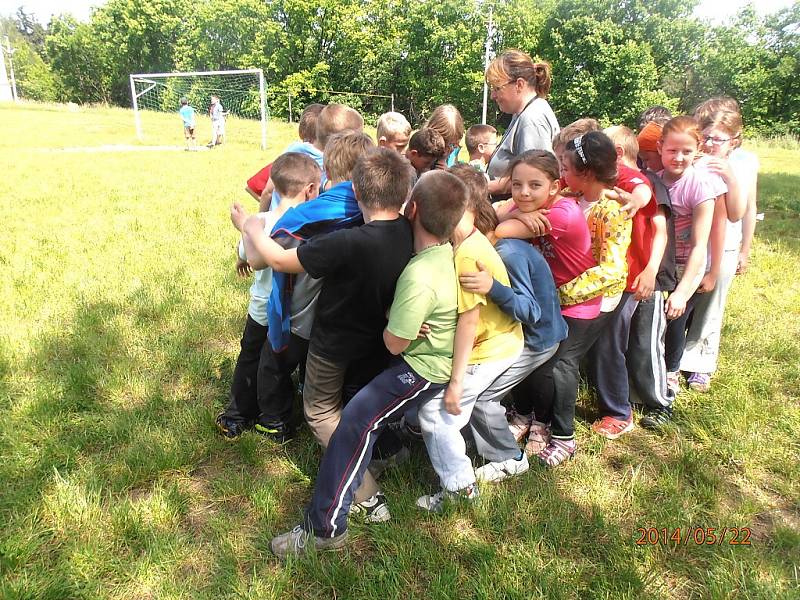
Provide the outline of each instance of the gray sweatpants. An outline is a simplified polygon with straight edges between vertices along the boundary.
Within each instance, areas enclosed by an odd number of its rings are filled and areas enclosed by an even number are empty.
[[[479,454],[488,461],[505,461],[519,456],[520,448],[509,428],[505,413],[505,408],[500,402],[509,391],[555,354],[560,344],[557,343],[549,349],[538,352],[525,348],[517,360],[504,372],[477,398],[469,424]]]

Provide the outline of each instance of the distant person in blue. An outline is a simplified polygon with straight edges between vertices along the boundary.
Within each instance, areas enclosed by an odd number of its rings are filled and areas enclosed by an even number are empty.
[[[182,119],[184,129],[184,133],[186,141],[186,150],[193,150],[196,144],[194,131],[195,129],[196,120],[195,109],[189,105],[188,98],[184,96],[180,99],[181,107],[179,113]]]

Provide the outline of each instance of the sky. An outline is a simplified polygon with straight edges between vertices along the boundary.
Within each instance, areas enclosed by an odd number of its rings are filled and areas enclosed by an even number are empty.
[[[91,7],[101,6],[107,0],[0,0],[0,14],[12,14],[16,12],[18,6],[24,6],[27,13],[33,13],[41,23],[47,24],[53,14],[71,13],[78,19],[87,21],[91,13]],[[702,0],[694,13],[699,17],[721,22],[733,15],[743,6],[747,4],[748,0]],[[755,2],[757,11],[762,14],[767,14],[792,5],[795,0],[759,0]]]

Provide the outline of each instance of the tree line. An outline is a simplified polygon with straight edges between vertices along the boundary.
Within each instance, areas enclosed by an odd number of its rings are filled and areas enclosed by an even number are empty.
[[[310,102],[339,99],[328,93],[308,90],[339,90],[395,96],[395,107],[418,124],[437,103],[453,102],[469,124],[479,121],[481,115],[484,49],[490,7],[494,18],[492,46],[497,51],[515,46],[553,64],[551,103],[562,124],[589,115],[605,123],[634,123],[637,114],[654,103],[685,112],[712,95],[729,94],[740,101],[748,130],[768,135],[800,134],[800,3],[771,15],[759,16],[750,5],[725,25],[711,25],[691,16],[697,0],[424,0],[108,0],[86,23],[64,14],[43,25],[20,8],[14,16],[3,17],[0,24],[11,40],[20,96],[33,100],[130,105],[129,73],[260,68],[264,69],[271,115],[286,118],[291,94],[294,113]],[[353,94],[344,100],[371,115],[389,109],[384,100]],[[490,102],[489,123],[503,121]]]

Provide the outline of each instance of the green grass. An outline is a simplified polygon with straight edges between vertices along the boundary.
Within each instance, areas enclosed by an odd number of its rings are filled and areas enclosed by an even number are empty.
[[[394,520],[377,526],[354,525],[347,551],[281,564],[268,553],[269,538],[296,524],[316,473],[320,453],[307,430],[283,448],[250,433],[231,445],[214,433],[213,418],[225,403],[248,299],[248,283],[236,278],[233,268],[234,233],[226,212],[233,200],[255,208],[243,191],[244,181],[296,136],[291,124],[270,123],[268,151],[258,150],[258,125],[242,122],[229,127],[229,143],[214,151],[66,152],[62,148],[137,144],[129,110],[0,105],[4,135],[0,140],[2,228],[0,302],[0,597],[5,598],[573,598],[797,598],[800,593],[800,277],[800,153],[764,144],[751,146],[762,160],[760,207],[767,217],[759,226],[750,270],[732,289],[724,334],[721,369],[710,395],[681,394],[675,424],[659,435],[639,429],[615,443],[605,442],[588,432],[592,404],[583,400],[577,430],[581,451],[575,461],[552,472],[535,469],[520,479],[484,489],[482,502],[432,518],[414,509],[415,497],[434,488],[434,476],[422,453],[384,478]],[[639,527],[690,527],[750,527],[752,546],[636,545]],[[148,115],[146,145],[182,145],[179,117]],[[210,129],[201,123],[199,142]]]

